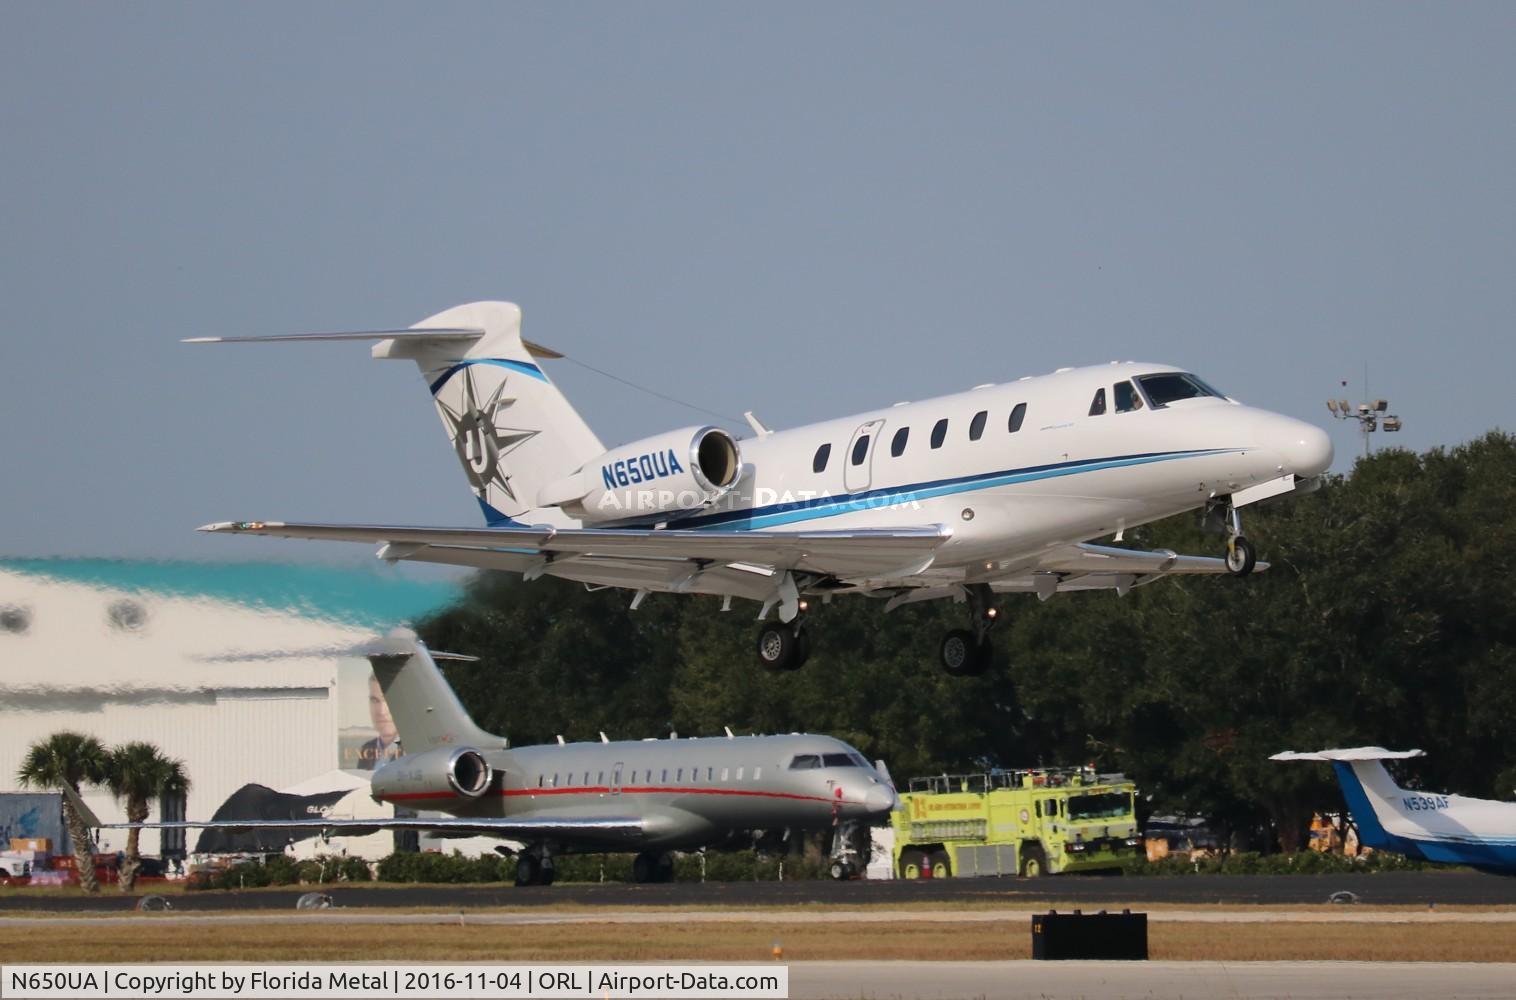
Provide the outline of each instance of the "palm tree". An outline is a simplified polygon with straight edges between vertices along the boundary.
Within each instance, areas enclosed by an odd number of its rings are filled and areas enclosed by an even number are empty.
[[[119,803],[123,804],[128,823],[143,823],[149,814],[149,802],[168,794],[184,794],[190,783],[181,761],[164,755],[155,745],[144,742],[130,742],[112,748],[106,757],[103,779]],[[140,865],[139,843],[140,829],[133,827],[128,831],[125,855],[118,874],[119,886],[122,892],[132,892]]]
[[[99,739],[71,731],[62,731],[31,745],[17,774],[18,781],[24,787],[61,789],[66,785],[77,793],[83,783],[99,783],[103,776],[107,752]],[[95,873],[93,845],[83,819],[74,808],[68,797],[64,795],[63,803],[64,815],[73,844],[77,872],[81,889],[89,893],[99,892],[99,888]]]

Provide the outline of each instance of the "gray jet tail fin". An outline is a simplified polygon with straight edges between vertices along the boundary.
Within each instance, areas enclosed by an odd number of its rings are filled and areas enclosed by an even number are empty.
[[[438,746],[471,746],[482,749],[506,747],[505,738],[485,732],[475,724],[440,671],[424,643],[409,629],[395,629],[381,643],[366,652],[395,721],[402,749],[407,754],[420,753]]]

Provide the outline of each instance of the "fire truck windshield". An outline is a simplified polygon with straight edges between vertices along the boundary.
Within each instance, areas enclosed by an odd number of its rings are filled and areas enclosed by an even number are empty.
[[[1067,804],[1067,813],[1070,821],[1102,819],[1122,817],[1130,812],[1130,794],[1125,792],[1097,793],[1070,797]]]

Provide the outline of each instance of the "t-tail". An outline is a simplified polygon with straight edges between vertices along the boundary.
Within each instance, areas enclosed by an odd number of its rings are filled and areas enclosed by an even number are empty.
[[[374,340],[373,358],[412,360],[420,369],[440,418],[489,526],[529,523],[561,527],[578,525],[557,507],[540,507],[537,499],[542,487],[576,473],[591,459],[605,452],[604,446],[545,373],[537,361],[562,355],[522,339],[520,307],[512,303],[485,301],[456,306],[425,319],[409,329],[291,336],[194,338],[191,342],[273,342]]]
[[[1360,844],[1379,850],[1390,850],[1420,856],[1418,851],[1408,851],[1403,838],[1391,835],[1385,828],[1380,812],[1386,809],[1393,813],[1404,794],[1383,765],[1385,759],[1406,759],[1425,755],[1422,750],[1392,751],[1379,747],[1359,747],[1308,752],[1285,751],[1269,758],[1278,761],[1323,761],[1331,763],[1350,812],[1358,829]]]
[[[504,748],[507,742],[504,738],[485,732],[473,721],[440,671],[425,644],[410,630],[401,628],[391,632],[382,640],[362,650],[371,664],[396,726],[402,750],[407,755],[419,753],[441,746],[469,746],[479,749]]]

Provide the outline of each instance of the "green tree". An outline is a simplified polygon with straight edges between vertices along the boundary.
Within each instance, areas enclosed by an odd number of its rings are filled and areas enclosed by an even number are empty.
[[[31,745],[17,773],[18,782],[24,787],[62,789],[66,786],[77,793],[85,783],[99,783],[103,778],[107,753],[98,739],[72,731],[62,731]],[[99,887],[95,874],[93,847],[88,828],[66,795],[63,801],[64,815],[72,841],[80,888],[87,893],[98,893]]]
[[[181,761],[164,755],[154,744],[137,741],[113,747],[105,757],[102,779],[125,811],[127,821],[134,824],[144,822],[149,814],[151,801],[172,794],[184,794],[191,785]],[[124,859],[118,874],[119,887],[123,893],[132,892],[141,865],[139,849],[140,829],[134,827],[128,830]]]

